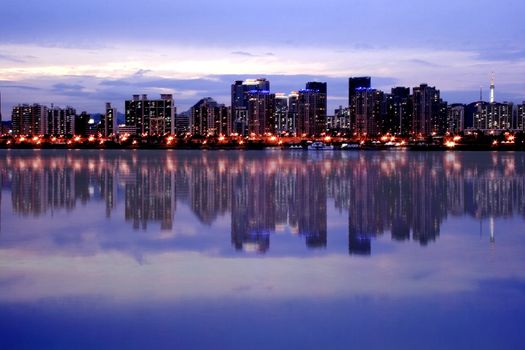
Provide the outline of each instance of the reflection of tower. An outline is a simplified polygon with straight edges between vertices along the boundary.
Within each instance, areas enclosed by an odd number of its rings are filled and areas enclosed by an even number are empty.
[[[218,216],[226,213],[229,207],[231,191],[230,186],[230,181],[227,172],[221,169],[221,162],[209,162],[203,161],[202,163],[193,165],[191,169],[191,175],[189,178],[189,193],[191,209],[202,223],[209,225],[213,223]]]
[[[234,246],[238,250],[265,252],[269,249],[270,239],[270,233],[275,231],[275,211],[274,198],[275,190],[274,175],[265,173],[264,169],[265,163],[258,159],[256,159],[239,173],[234,175],[232,188],[233,194],[232,198],[231,229],[231,239]]]
[[[297,175],[297,186],[296,191],[297,201],[295,204],[297,212],[299,233],[306,236],[306,243],[309,248],[321,247],[325,247],[327,243],[327,202],[326,181],[320,170],[318,165],[315,169],[311,169],[307,172],[306,166]]]
[[[494,228],[494,217],[491,216],[489,220],[490,226],[490,241],[493,245],[495,243]]]
[[[116,186],[114,176],[115,172],[113,168],[105,168],[101,176],[101,194],[105,201],[106,205],[106,217],[110,218],[112,209],[114,209],[117,198]]]
[[[13,210],[18,213],[25,215],[33,215],[38,216],[46,213],[48,209],[63,209],[71,210],[75,208],[76,199],[75,192],[78,186],[76,179],[75,172],[70,168],[52,168],[46,167],[42,169],[35,169],[22,167],[14,170],[12,177],[12,194]]]
[[[175,207],[174,196],[174,183],[173,174],[165,170],[161,165],[151,164],[145,164],[137,169],[135,180],[125,184],[125,220],[133,220],[133,226],[136,230],[141,226],[146,230],[148,222],[160,222],[162,230],[172,230]]]
[[[413,213],[412,217],[413,233],[413,240],[417,241],[422,245],[427,245],[430,241],[434,241],[440,232],[440,223],[446,214],[446,180],[444,174],[433,175],[431,169],[436,167],[432,160],[432,155],[422,155],[426,158],[421,159],[421,164],[424,164],[429,169],[421,167],[416,171],[413,172],[412,185],[412,203]]]
[[[493,72],[492,75],[490,87],[490,103],[495,103],[495,76]]]

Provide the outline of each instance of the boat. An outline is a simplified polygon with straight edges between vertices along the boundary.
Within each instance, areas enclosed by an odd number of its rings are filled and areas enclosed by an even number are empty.
[[[304,149],[302,145],[298,144],[293,144],[295,145],[291,145],[290,144],[289,149],[294,150],[302,150]]]
[[[341,146],[341,150],[356,150],[360,149],[360,145],[356,143],[343,143]]]
[[[309,145],[308,146],[308,150],[333,150],[334,148],[334,146],[332,145],[328,145],[322,142],[318,141],[316,141]]]

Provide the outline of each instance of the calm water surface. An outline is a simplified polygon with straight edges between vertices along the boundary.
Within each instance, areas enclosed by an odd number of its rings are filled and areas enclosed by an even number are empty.
[[[0,214],[0,348],[105,349],[129,348],[294,349],[524,349],[525,332],[525,153],[295,152],[270,151],[238,152],[146,151],[0,150],[1,209]]]

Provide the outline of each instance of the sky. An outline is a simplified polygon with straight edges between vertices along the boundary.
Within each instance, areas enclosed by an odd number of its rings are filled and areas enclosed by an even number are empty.
[[[78,111],[103,112],[105,102],[111,102],[122,112],[125,100],[136,94],[147,94],[153,98],[162,93],[173,93],[178,111],[185,111],[202,98],[210,96],[223,103],[230,104],[230,86],[233,80],[260,77],[269,78],[272,92],[287,92],[303,88],[307,81],[328,81],[328,113],[340,105],[347,106],[347,79],[351,76],[371,76],[373,87],[388,91],[395,86],[415,86],[425,82],[439,89],[448,102],[470,102],[478,99],[481,86],[487,100],[491,74],[495,74],[497,101],[525,101],[525,2],[521,0],[449,0],[426,2],[403,0],[326,0],[322,2],[306,0],[298,2],[269,0],[256,2],[236,0],[213,1],[199,0],[186,1],[152,0],[147,1],[87,0],[3,0],[0,13],[0,86],[3,120],[9,119],[11,107],[19,103],[37,103],[74,106]]]

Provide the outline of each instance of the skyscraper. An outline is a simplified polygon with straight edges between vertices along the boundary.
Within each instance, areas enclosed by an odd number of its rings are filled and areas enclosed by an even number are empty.
[[[326,128],[327,95],[326,83],[312,82],[308,82],[306,85],[306,89],[299,91],[298,102],[298,115],[296,125],[298,135],[319,135],[324,132]]]
[[[288,101],[288,97],[286,94],[278,93],[275,96],[275,102],[274,119],[277,133],[290,132],[289,127],[290,123],[289,122]]]
[[[0,92],[0,134],[3,134],[2,119],[2,101],[1,90]]]
[[[384,93],[379,90],[367,88],[357,88],[355,91],[354,102],[356,114],[355,117],[356,124],[354,130],[360,135],[374,136],[380,133],[381,129],[381,124],[385,109],[384,97]]]
[[[248,99],[248,134],[262,135],[266,133],[273,133],[276,131],[274,118],[275,102],[275,95],[270,93],[268,90],[251,90],[253,91],[248,91],[246,95]]]
[[[482,130],[505,130],[513,128],[513,114],[514,108],[513,103],[508,102],[498,103],[491,103],[481,102],[477,104],[477,109],[474,115],[474,128]]]
[[[170,94],[162,94],[160,99],[155,100],[151,100],[144,94],[141,99],[139,95],[133,95],[133,99],[125,101],[125,114],[126,126],[134,127],[136,131],[135,134],[150,135],[163,135],[167,133],[174,134],[174,118],[176,110],[174,106],[173,96]]]
[[[75,130],[74,134],[80,136],[87,136],[96,132],[95,128],[94,121],[89,114],[85,111],[84,111],[75,117]],[[104,120],[104,116],[103,115],[101,121],[103,124]],[[90,124],[90,120],[92,124]],[[104,129],[102,126],[102,130]]]
[[[463,131],[465,127],[464,128],[465,110],[465,105],[461,104],[453,104],[448,107],[447,118],[447,132],[454,134],[456,134]]]
[[[433,87],[431,87],[426,84],[422,84],[418,87],[414,87],[412,97],[413,110],[412,115],[412,130],[415,134],[419,134],[422,136],[428,136],[435,132],[436,133],[440,134],[444,133],[446,121],[446,103],[444,103],[440,97],[440,91]]]
[[[190,130],[193,135],[207,136],[208,135],[229,135],[231,131],[230,125],[231,123],[229,109],[222,104],[218,104],[215,100],[210,97],[208,97],[201,100],[191,108],[190,125]]]
[[[292,133],[296,133],[297,131],[298,108],[299,93],[296,91],[292,91],[288,96],[288,131]]]
[[[518,105],[517,112],[517,126],[516,126],[518,130],[525,131],[525,100],[522,104]]]
[[[65,108],[61,108],[52,105],[47,111],[47,127],[46,134],[55,135],[73,135],[75,132],[75,128],[76,110],[72,107],[68,106]]]
[[[104,116],[102,116],[101,125],[102,133],[104,137],[108,137],[117,133],[117,108],[112,107],[111,103],[106,103]]]
[[[343,108],[343,106],[338,107],[340,108],[335,109],[333,116],[327,116],[327,130],[334,132],[343,132],[347,133],[351,130],[350,115],[350,108]]]
[[[385,96],[386,100],[386,110],[381,129],[383,133],[388,133],[402,135],[410,133],[412,106],[410,96],[410,88],[406,87],[396,87],[391,89],[391,93]]]
[[[42,135],[47,133],[47,107],[42,105],[36,104],[31,105],[24,104],[13,107],[11,116],[13,135]]]
[[[352,104],[352,100],[355,95],[355,90],[358,88],[371,88],[371,77],[353,77],[349,78],[349,100],[348,105],[351,106]]]
[[[248,134],[248,100],[247,93],[250,91],[270,91],[270,82],[262,77],[258,79],[238,80],[233,83],[231,87],[231,107],[233,130],[238,133],[244,135]]]

